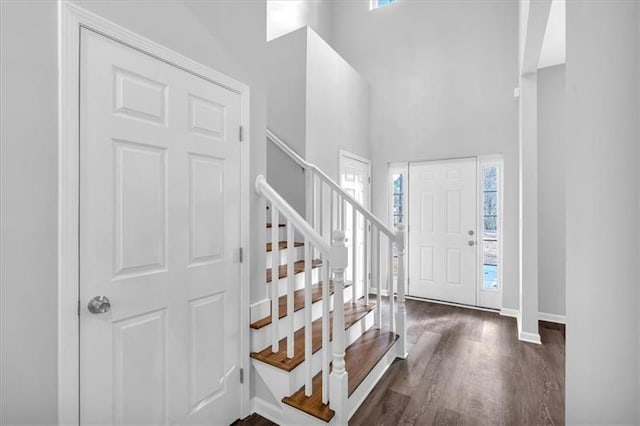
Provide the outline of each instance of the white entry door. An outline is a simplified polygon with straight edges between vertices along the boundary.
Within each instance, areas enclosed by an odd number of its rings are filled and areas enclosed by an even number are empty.
[[[340,156],[340,179],[341,187],[365,207],[369,209],[370,165],[369,161],[354,154],[349,153],[345,151],[341,151]],[[364,218],[359,214],[356,215],[355,227],[356,227],[355,247],[355,259],[354,256],[354,232],[353,209],[347,204],[345,211],[345,222],[346,244],[348,249],[349,263],[345,271],[345,280],[357,283],[355,288],[359,291],[364,288],[364,271],[363,273],[365,251],[364,248]],[[351,266],[357,265],[355,269]],[[359,297],[364,296],[359,293]]]
[[[476,158],[414,163],[409,163],[409,294],[420,297],[472,305],[476,304],[477,228]]]
[[[81,30],[80,209],[80,407],[81,424],[229,424],[240,416],[239,362],[240,358],[240,267],[237,253],[240,245],[240,95],[102,36],[85,29]],[[110,299],[110,311],[91,314],[88,303],[99,296]],[[94,311],[107,306],[96,303]]]

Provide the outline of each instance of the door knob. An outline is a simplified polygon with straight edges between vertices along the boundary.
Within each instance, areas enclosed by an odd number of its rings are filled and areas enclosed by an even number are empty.
[[[468,233],[471,237],[472,236],[474,235],[474,231],[473,230],[469,230]]]
[[[108,297],[104,296],[96,296],[90,300],[87,306],[88,310],[93,314],[98,314],[105,313],[110,311],[111,305]]]
[[[475,245],[475,241],[468,241],[468,245],[470,246],[474,246]]]

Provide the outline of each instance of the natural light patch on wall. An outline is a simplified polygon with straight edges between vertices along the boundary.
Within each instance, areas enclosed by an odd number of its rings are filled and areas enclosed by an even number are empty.
[[[370,0],[370,9],[372,10],[383,6],[388,5],[395,2],[397,0]]]
[[[543,68],[566,63],[566,4],[565,0],[552,0],[548,21],[542,46],[538,68]]]

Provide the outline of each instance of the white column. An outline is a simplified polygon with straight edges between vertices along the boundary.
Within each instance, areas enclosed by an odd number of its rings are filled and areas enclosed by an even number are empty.
[[[345,244],[345,233],[341,230],[336,230],[333,234],[333,242],[330,263],[334,278],[334,304],[333,327],[333,342],[332,346],[333,352],[332,369],[330,377],[329,399],[331,407],[336,413],[334,423],[338,425],[346,425],[348,420],[347,404],[348,392],[348,375],[345,364],[345,341],[344,318],[344,272],[348,262],[348,253]]]

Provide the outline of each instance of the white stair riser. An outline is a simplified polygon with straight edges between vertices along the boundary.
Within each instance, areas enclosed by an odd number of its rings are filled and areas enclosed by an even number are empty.
[[[295,290],[301,289],[305,287],[305,274],[306,273],[303,272],[295,274],[294,279],[295,282],[294,287]],[[288,277],[277,280],[277,284],[279,289],[278,292],[279,296],[287,295],[288,285]],[[311,281],[313,286],[321,280],[320,275],[320,268],[312,268]],[[269,287],[268,292],[268,296],[272,295],[270,286],[273,284],[273,280],[271,283],[266,283]],[[272,272],[273,277],[278,276]]]
[[[259,352],[271,344],[272,328],[271,324],[259,329],[251,329],[251,352]],[[294,330],[298,330],[304,326],[304,316],[306,307],[295,312],[294,313]],[[288,316],[279,320],[279,335],[280,339],[286,337],[289,329],[289,317]],[[319,319],[322,315],[322,311],[323,301],[320,300],[312,304],[312,320]],[[351,295],[352,287],[348,287],[344,293],[345,302],[351,300]],[[333,310],[333,294],[330,297],[330,310]]]
[[[278,230],[278,237],[279,241],[286,241],[287,239],[287,227],[279,227]],[[272,238],[272,228],[266,228],[266,243],[271,242]]]
[[[304,260],[304,246],[301,246],[290,249],[288,248],[283,250],[279,250],[280,257],[280,261],[275,263],[282,265],[286,265],[289,259],[289,255],[293,255],[293,261],[295,262],[300,260]],[[272,260],[273,258],[273,252],[266,252],[266,267],[271,268],[273,264]]]
[[[252,362],[256,370],[261,376],[265,383],[268,383],[271,391],[275,399],[279,401],[283,398],[292,394],[303,386],[305,381],[306,367],[307,359],[290,372],[282,370],[252,358]],[[373,326],[375,309],[373,310],[345,331],[345,346],[349,345],[359,338],[368,329]],[[322,353],[325,349],[324,347],[312,355],[312,375],[317,374],[321,369],[322,365]],[[330,361],[333,353],[329,352]]]

